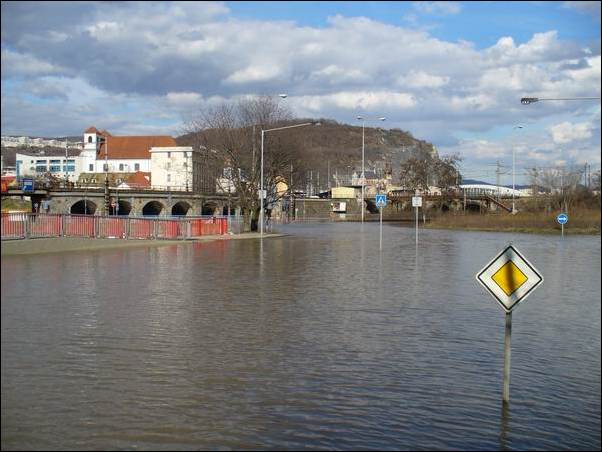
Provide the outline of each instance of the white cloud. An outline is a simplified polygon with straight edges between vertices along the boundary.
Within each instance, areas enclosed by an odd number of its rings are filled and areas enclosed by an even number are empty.
[[[417,71],[411,70],[405,75],[398,77],[397,82],[398,86],[403,86],[411,88],[439,88],[448,84],[450,80],[450,77],[433,75],[423,71]]]
[[[563,122],[552,126],[548,129],[555,144],[566,144],[575,141],[589,139],[592,135],[592,123],[577,123]]]
[[[439,14],[443,15],[458,14],[461,10],[461,6],[459,2],[447,1],[417,1],[412,3],[413,9],[421,13],[432,14]]]
[[[240,70],[234,72],[227,77],[224,82],[226,84],[243,84],[248,83],[268,81],[280,75],[281,71],[279,67],[275,65],[265,64],[267,65],[252,65]]]
[[[202,95],[192,92],[170,92],[165,96],[167,101],[169,104],[178,106],[179,105],[187,106],[194,105],[198,106],[202,100]]]
[[[563,2],[563,7],[566,8],[575,9],[579,11],[590,15],[596,18],[600,21],[601,8],[601,4],[599,0],[593,1],[577,1],[573,0]]]
[[[291,104],[305,110],[309,110],[315,114],[319,114],[323,109],[333,108],[351,111],[354,112],[379,110],[392,108],[399,109],[408,109],[416,106],[416,101],[411,94],[405,93],[386,91],[345,91],[325,95],[315,96],[296,96],[291,98]]]

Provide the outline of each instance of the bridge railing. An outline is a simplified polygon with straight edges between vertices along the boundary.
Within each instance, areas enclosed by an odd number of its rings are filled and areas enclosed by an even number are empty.
[[[2,213],[1,224],[1,240],[58,237],[136,239],[192,239],[196,237],[211,235],[223,235],[231,232],[228,217],[205,216],[199,217],[131,217],[33,213]]]

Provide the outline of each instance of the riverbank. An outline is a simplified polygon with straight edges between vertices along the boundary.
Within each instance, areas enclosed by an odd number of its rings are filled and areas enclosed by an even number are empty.
[[[556,220],[557,212],[553,213],[539,212],[535,213],[529,212],[520,212],[515,215],[505,213],[491,214],[470,214],[462,215],[446,214],[429,219],[423,227],[435,229],[457,229],[473,231],[486,231],[526,233],[557,234],[561,233],[561,227]],[[583,209],[569,214],[569,221],[564,228],[565,235],[600,235],[600,209]]]
[[[88,251],[106,249],[141,247],[152,247],[174,245],[179,245],[198,242],[208,242],[226,240],[259,239],[260,233],[243,233],[245,234],[230,235],[208,236],[187,240],[134,240],[112,239],[95,239],[62,237],[56,238],[45,238],[1,241],[1,256],[50,253],[73,251]],[[265,238],[279,237],[283,234],[264,234]]]

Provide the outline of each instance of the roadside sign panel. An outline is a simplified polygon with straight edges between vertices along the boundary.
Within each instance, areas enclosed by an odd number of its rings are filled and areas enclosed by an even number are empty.
[[[32,179],[23,179],[22,182],[23,191],[26,192],[33,192],[34,190],[34,180]]]
[[[509,313],[532,292],[537,287],[543,282],[543,277],[527,259],[523,257],[513,245],[509,245],[480,271],[476,276],[477,280],[483,285],[500,304],[505,311]]]
[[[376,206],[380,208],[381,207],[385,207],[387,203],[387,199],[386,194],[377,194],[376,197]]]
[[[422,197],[420,196],[413,196],[412,199],[412,207],[422,207]]]
[[[557,222],[562,225],[566,224],[568,221],[568,215],[564,213],[562,213],[557,216]]]

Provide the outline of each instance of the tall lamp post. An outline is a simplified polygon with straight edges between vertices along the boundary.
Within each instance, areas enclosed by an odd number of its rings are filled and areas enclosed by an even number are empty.
[[[260,238],[263,238],[264,220],[264,142],[265,134],[269,132],[301,127],[305,126],[314,125],[319,125],[319,122],[308,122],[294,125],[275,128],[264,130],[263,128],[261,131],[261,163],[260,186]]]
[[[357,120],[362,120],[362,163],[361,184],[362,188],[361,197],[361,219],[362,223],[364,222],[365,200],[364,202],[365,194],[365,171],[364,167],[365,163],[365,124],[366,120],[374,120],[385,121],[386,117],[369,118],[362,116],[357,116]]]
[[[513,143],[513,149],[512,170],[512,214],[516,214],[515,203],[515,159],[516,143],[517,142]],[[519,125],[513,127],[513,130],[518,130],[523,129],[523,126]]]

